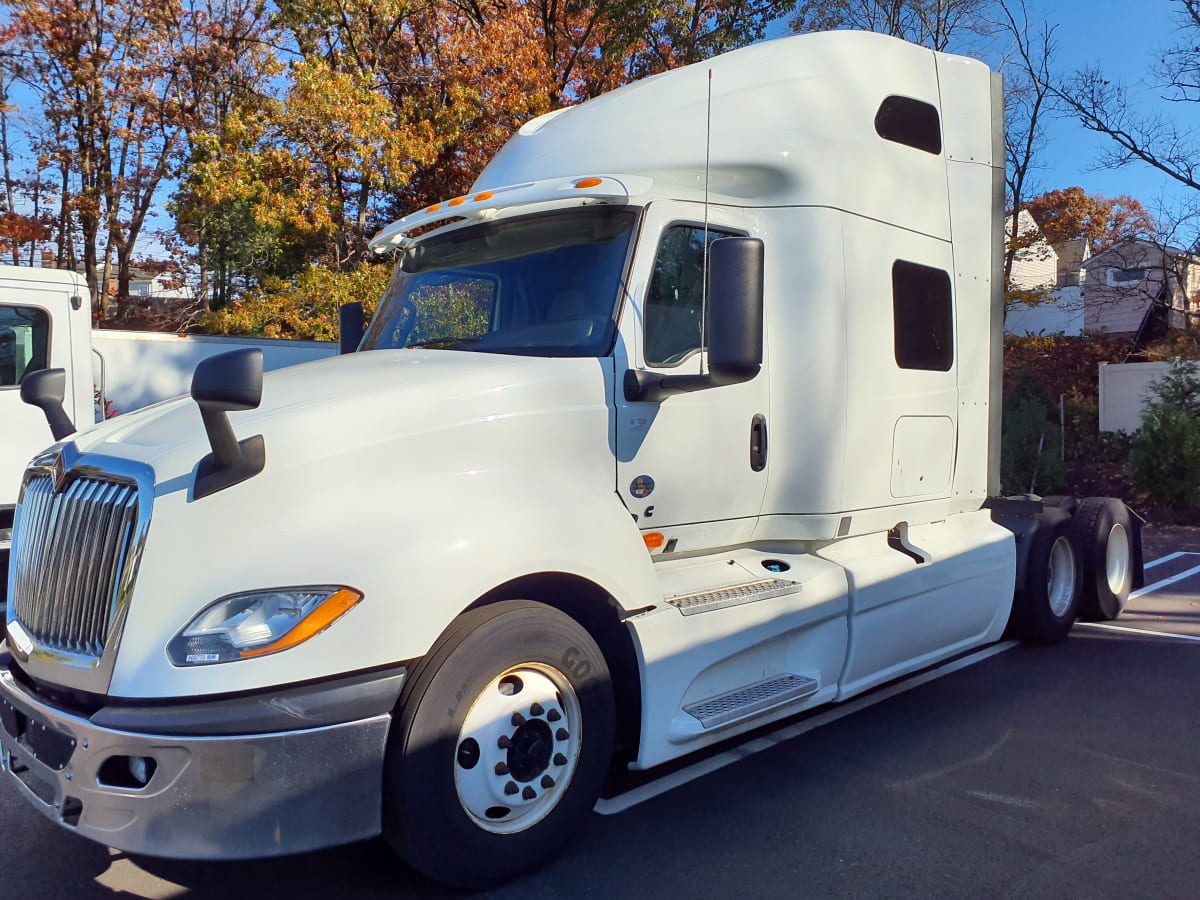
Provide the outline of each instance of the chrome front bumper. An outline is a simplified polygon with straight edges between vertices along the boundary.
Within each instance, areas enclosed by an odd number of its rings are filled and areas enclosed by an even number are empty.
[[[382,767],[391,715],[384,713],[337,724],[268,733],[209,736],[135,733],[98,726],[89,719],[65,713],[41,701],[15,679],[5,664],[0,642],[0,770],[10,774],[21,793],[46,816],[66,828],[101,843],[131,853],[186,859],[237,859],[295,853],[371,837],[381,832]],[[126,758],[153,759],[155,769],[145,786],[137,786]]]

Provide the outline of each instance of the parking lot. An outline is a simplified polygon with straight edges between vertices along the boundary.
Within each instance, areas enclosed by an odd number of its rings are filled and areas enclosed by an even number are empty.
[[[632,780],[600,805],[567,854],[549,867],[491,894],[497,897],[1074,896],[1085,897],[1195,896],[1200,879],[1200,619],[1200,530],[1146,533],[1147,585],[1116,624],[1079,624],[1063,646],[1045,649],[1004,643],[837,707],[796,719],[647,779]],[[0,898],[177,897],[459,897],[423,881],[393,860],[380,840],[287,859],[242,863],[181,863],[130,857],[67,834],[32,811],[7,779],[0,783]]]

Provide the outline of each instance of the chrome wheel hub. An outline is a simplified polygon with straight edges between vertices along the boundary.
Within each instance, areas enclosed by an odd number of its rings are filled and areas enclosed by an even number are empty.
[[[557,669],[541,663],[528,663],[510,668],[493,679],[475,699],[460,730],[454,763],[455,785],[461,806],[478,826],[491,833],[508,834],[526,830],[547,816],[561,799],[577,767],[581,743],[581,717],[579,701],[568,680]]]
[[[1075,552],[1069,538],[1061,535],[1055,541],[1050,552],[1046,575],[1047,581],[1047,595],[1051,611],[1057,618],[1062,618],[1069,610],[1076,588]]]
[[[1127,532],[1122,524],[1116,523],[1111,528],[1106,545],[1105,564],[1105,570],[1109,590],[1118,597],[1126,585],[1130,568],[1130,540]]]

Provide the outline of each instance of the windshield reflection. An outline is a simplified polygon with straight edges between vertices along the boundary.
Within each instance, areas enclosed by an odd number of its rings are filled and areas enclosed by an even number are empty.
[[[609,353],[615,334],[615,315],[630,241],[638,214],[628,207],[590,207],[538,214],[500,222],[475,225],[422,241],[406,251],[401,257],[386,294],[364,338],[361,350],[421,347],[538,356],[601,356]]]

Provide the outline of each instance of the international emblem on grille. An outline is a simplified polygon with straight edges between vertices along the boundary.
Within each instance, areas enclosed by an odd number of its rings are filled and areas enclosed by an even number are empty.
[[[138,524],[138,488],[134,482],[88,469],[86,475],[72,473],[58,457],[53,463],[28,470],[14,525],[11,561],[13,572],[11,607],[15,616],[39,647],[80,656],[99,658],[103,653],[122,594],[131,573],[130,560]]]

